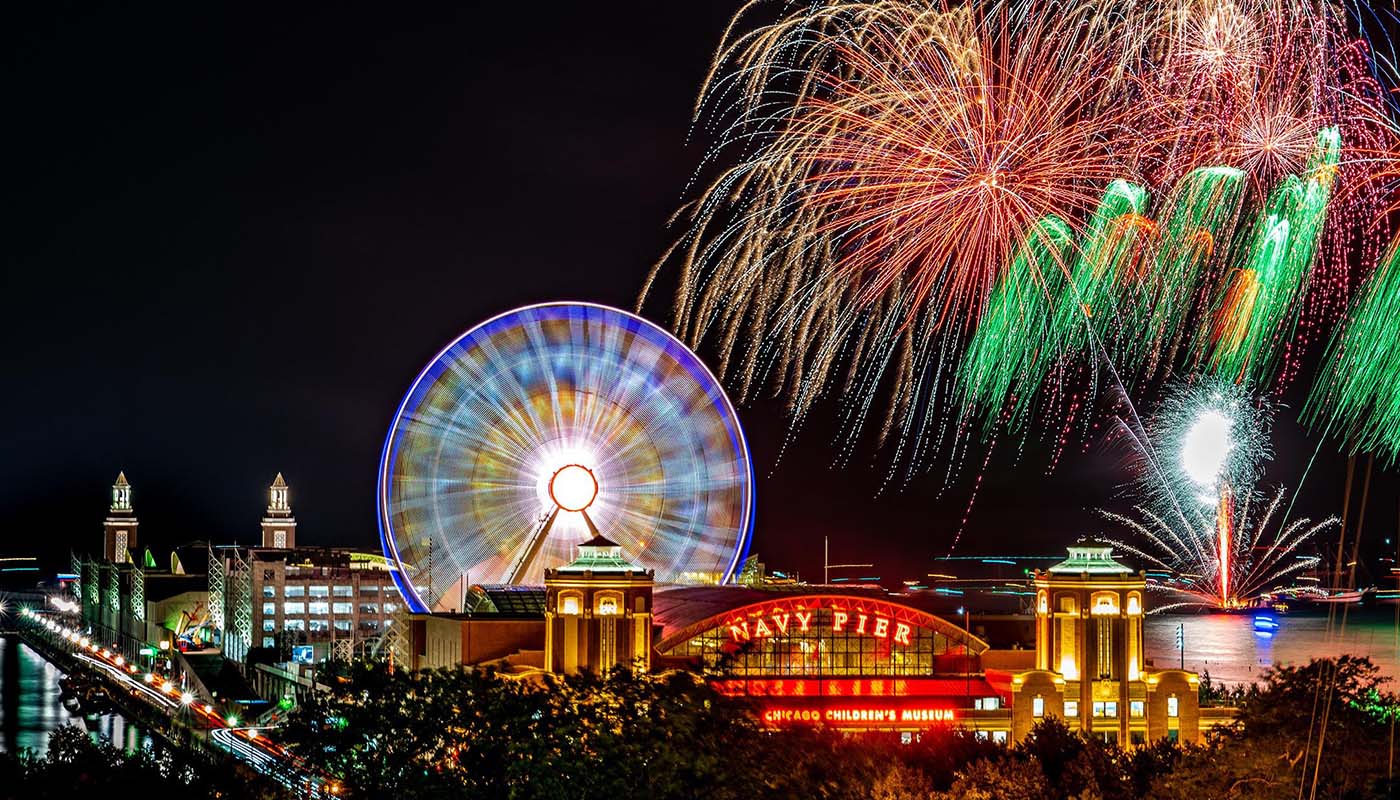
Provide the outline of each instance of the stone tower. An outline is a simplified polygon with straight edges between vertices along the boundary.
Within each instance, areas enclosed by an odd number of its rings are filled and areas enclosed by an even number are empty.
[[[600,535],[579,545],[579,556],[571,563],[545,572],[546,668],[555,674],[571,674],[583,671],[604,674],[618,664],[644,673],[650,669],[653,572],[629,563],[622,555],[620,546]]]
[[[280,471],[269,488],[269,503],[261,523],[262,535],[262,548],[287,549],[296,547],[295,537],[296,523],[291,511],[289,499],[289,488]]]
[[[104,539],[103,556],[106,561],[116,563],[129,562],[131,552],[137,545],[137,531],[138,521],[134,513],[131,498],[131,487],[123,472],[119,472],[116,480],[111,489],[111,498],[108,515],[104,522]]]

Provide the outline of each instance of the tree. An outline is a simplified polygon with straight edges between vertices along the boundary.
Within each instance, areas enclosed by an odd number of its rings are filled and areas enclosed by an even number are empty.
[[[1390,723],[1397,710],[1396,697],[1382,690],[1386,680],[1368,659],[1345,655],[1332,659],[1314,659],[1306,665],[1277,667],[1266,673],[1262,682],[1243,692],[1234,726],[1215,734],[1205,747],[1186,748],[1170,771],[1154,779],[1146,796],[1166,800],[1200,800],[1203,796],[1249,800],[1298,795],[1300,786],[1309,797],[1316,783],[1318,798],[1390,797],[1386,784]]]
[[[281,787],[241,766],[227,761],[211,764],[191,760],[178,751],[166,750],[158,753],[148,750],[126,753],[105,742],[94,741],[87,732],[77,726],[65,726],[51,733],[46,756],[0,754],[0,777],[6,797],[22,797],[28,800],[71,800],[76,797],[139,797],[154,793],[196,798],[226,798],[230,800],[282,800],[288,797]]]

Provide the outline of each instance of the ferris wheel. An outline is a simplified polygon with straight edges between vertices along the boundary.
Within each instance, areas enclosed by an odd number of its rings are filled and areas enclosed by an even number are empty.
[[[486,321],[449,344],[419,373],[395,414],[381,456],[377,497],[381,543],[407,603],[415,611],[459,609],[463,590],[471,584],[540,584],[545,570],[573,560],[576,545],[601,533],[618,545],[631,562],[655,571],[658,583],[720,583],[731,579],[748,545],[753,519],[753,476],[747,444],[733,407],[714,377],[691,351],[665,330],[629,312],[587,303],[549,303],[519,308]]]

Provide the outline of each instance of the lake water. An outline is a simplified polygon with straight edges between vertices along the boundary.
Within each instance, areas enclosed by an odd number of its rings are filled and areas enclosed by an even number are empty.
[[[1311,658],[1348,654],[1369,656],[1392,680],[1400,675],[1400,645],[1397,641],[1395,609],[1349,609],[1344,623],[1340,607],[1330,625],[1327,611],[1308,611],[1274,615],[1280,627],[1269,637],[1255,633],[1252,614],[1152,615],[1146,621],[1147,655],[1157,668],[1176,667],[1181,663],[1175,640],[1178,623],[1184,626],[1185,668],[1202,673],[1208,671],[1213,681],[1232,685],[1258,681],[1267,667],[1304,664]]]
[[[31,649],[15,639],[0,636],[0,751],[13,752],[29,749],[41,754],[46,753],[49,735],[61,726],[74,725],[86,728],[93,735],[118,745],[128,752],[152,746],[150,737],[117,714],[103,714],[91,720],[70,713],[61,705],[59,681],[63,673]]]

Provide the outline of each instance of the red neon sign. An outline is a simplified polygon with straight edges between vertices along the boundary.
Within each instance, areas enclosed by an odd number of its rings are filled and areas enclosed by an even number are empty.
[[[721,693],[732,696],[802,697],[929,697],[934,696],[960,698],[996,694],[995,690],[979,678],[970,682],[960,678],[877,677],[849,678],[794,677],[790,678],[732,678],[715,680],[713,684]]]
[[[944,724],[956,721],[956,711],[949,708],[917,707],[902,708],[881,706],[818,709],[769,707],[763,710],[761,716],[763,724],[774,725],[797,723],[814,724],[823,723],[836,726],[849,725],[913,725]]]
[[[742,642],[787,634],[790,629],[800,633],[808,632],[817,608],[800,607],[795,609],[775,605],[765,613],[748,619],[733,619],[728,624],[731,641]],[[831,625],[834,633],[843,633],[849,629],[858,634],[871,636],[905,646],[909,645],[912,626],[908,623],[894,619],[890,615],[861,609],[850,609],[833,605],[831,609]]]

